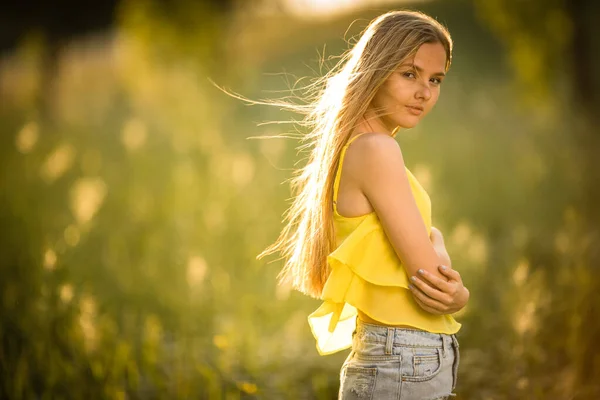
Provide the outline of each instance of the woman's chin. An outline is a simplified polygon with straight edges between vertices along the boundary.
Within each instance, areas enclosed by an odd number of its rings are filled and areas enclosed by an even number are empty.
[[[401,129],[407,129],[414,128],[420,122],[420,118],[405,118],[397,122],[397,125],[401,127]]]

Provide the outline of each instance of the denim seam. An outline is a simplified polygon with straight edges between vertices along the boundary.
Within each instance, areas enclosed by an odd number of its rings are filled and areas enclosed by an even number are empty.
[[[440,337],[442,341],[442,352],[443,358],[446,358],[447,356],[447,341],[445,337],[441,335],[440,336]]]
[[[409,376],[407,375],[400,378],[404,381],[413,382],[422,382],[430,380],[437,376],[441,371],[443,368],[443,360],[441,354],[441,349],[438,349],[438,353],[439,367],[431,375],[423,376]]]
[[[357,360],[366,361],[392,361],[401,362],[401,355],[361,355],[358,353],[356,353],[354,358]]]
[[[396,342],[398,341],[393,341],[393,347],[418,347],[435,348],[435,349],[444,347],[443,346],[443,344],[430,345],[418,343],[414,344],[402,343]],[[386,340],[377,340],[370,339],[366,340],[361,341],[365,343],[376,344],[384,344],[388,341]]]

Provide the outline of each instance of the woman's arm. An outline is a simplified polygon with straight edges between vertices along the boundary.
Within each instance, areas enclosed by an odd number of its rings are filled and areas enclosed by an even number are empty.
[[[434,227],[431,227],[430,239],[434,248],[440,259],[442,265],[449,266],[447,267],[452,267],[451,260],[446,248],[443,236],[440,230]]]
[[[440,271],[449,278],[443,280],[424,272],[420,276],[423,280],[416,278],[411,285],[410,289],[417,304],[426,311],[438,315],[455,313],[464,307],[467,303],[470,297],[470,291],[464,286],[460,275],[457,271],[445,266],[440,266]]]
[[[387,235],[396,253],[402,262],[408,275],[415,284],[410,286],[413,297],[420,307],[433,314],[447,314],[455,312],[464,307],[469,297],[469,292],[463,285],[459,273],[450,268],[450,260],[440,231],[432,228],[432,236],[427,235],[427,230],[413,195],[405,168],[403,157],[399,146],[393,138],[384,134],[370,134],[356,141],[355,148],[361,160],[360,167],[356,170],[357,180],[363,193],[377,214]]]
[[[450,314],[458,311],[466,305],[470,296],[469,290],[463,284],[460,274],[456,271],[451,269],[451,261],[445,246],[441,232],[437,228],[432,227],[430,238],[435,249],[443,264],[440,268],[440,272],[448,278],[447,280],[441,280],[424,272],[413,281],[410,288],[414,299],[420,307],[429,312],[435,314]]]
[[[417,271],[421,269],[441,279],[447,280],[437,269],[443,262],[430,238],[412,192],[399,145],[390,135],[378,134],[365,135],[355,142],[352,150],[361,161],[360,168],[356,168],[355,174],[359,187],[372,206],[380,220],[386,234],[396,253],[402,262],[409,277],[417,275]]]

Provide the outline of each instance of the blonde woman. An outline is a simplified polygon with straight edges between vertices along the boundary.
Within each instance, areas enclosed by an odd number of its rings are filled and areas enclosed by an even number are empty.
[[[305,111],[304,125],[310,128],[306,146],[310,151],[308,162],[293,179],[294,201],[286,215],[287,224],[276,242],[258,256],[280,251],[286,262],[279,279],[293,283],[293,288],[324,301],[308,318],[320,355],[330,354],[351,347],[351,352],[340,369],[340,399],[444,399],[450,397],[456,385],[459,351],[456,334],[461,325],[450,315],[466,305],[469,295],[459,273],[453,269],[440,231],[431,226],[431,202],[427,193],[404,164],[402,152],[393,136],[417,125],[434,106],[451,62],[452,42],[448,31],[432,18],[419,12],[392,11],[375,18],[334,69],[317,83],[323,85]]]

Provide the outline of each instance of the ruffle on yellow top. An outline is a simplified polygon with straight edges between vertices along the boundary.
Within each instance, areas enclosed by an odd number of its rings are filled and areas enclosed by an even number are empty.
[[[408,325],[431,332],[452,334],[457,332],[461,325],[450,315],[434,315],[422,310],[414,300],[408,288],[408,277],[376,214],[372,213],[356,218],[346,218],[336,213],[334,219],[339,245],[327,258],[331,271],[323,289],[321,306],[308,317],[309,324],[317,342],[317,349],[320,355],[330,354],[352,346],[352,333],[355,329],[357,308],[374,319],[383,323],[393,325]],[[431,229],[430,199],[411,173],[407,170],[412,189],[429,233]],[[347,234],[343,231],[353,226],[355,228]]]

